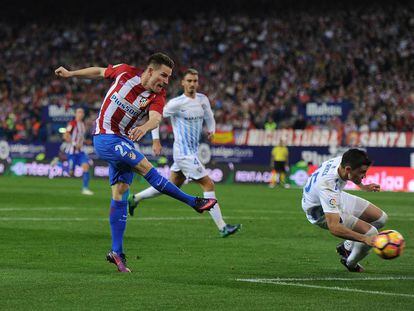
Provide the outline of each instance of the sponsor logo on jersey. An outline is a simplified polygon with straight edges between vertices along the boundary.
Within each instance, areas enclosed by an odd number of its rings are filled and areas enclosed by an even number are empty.
[[[140,113],[137,109],[137,108],[130,104],[124,99],[120,97],[120,96],[116,91],[111,97],[111,101],[116,104],[116,105],[127,113],[134,116],[138,116]]]
[[[203,116],[195,116],[187,117],[187,116],[183,118],[186,120],[203,120]]]

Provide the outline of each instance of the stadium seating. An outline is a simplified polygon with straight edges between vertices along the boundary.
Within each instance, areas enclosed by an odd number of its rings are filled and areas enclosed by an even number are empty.
[[[345,133],[355,130],[364,131],[414,131],[414,40],[411,34],[414,30],[414,20],[408,10],[397,6],[393,11],[372,9],[362,13],[358,10],[335,11],[325,17],[323,13],[301,11],[275,17],[259,18],[243,16],[202,16],[188,20],[155,20],[139,19],[117,24],[112,21],[55,25],[45,22],[40,22],[23,25],[0,23],[1,50],[5,51],[0,59],[0,103],[2,110],[0,117],[0,138],[17,141],[48,141],[46,125],[41,116],[41,107],[53,103],[61,106],[84,105],[92,110],[88,124],[92,123],[108,82],[78,83],[73,80],[56,79],[52,71],[60,65],[76,68],[92,65],[114,64],[123,62],[140,66],[152,52],[161,50],[170,54],[177,63],[175,78],[169,87],[169,96],[175,96],[180,90],[178,74],[191,65],[200,71],[201,90],[210,97],[219,128],[233,129],[264,128],[266,122],[276,122],[278,128],[343,128]],[[346,99],[355,105],[345,122],[333,118],[319,122],[308,123],[297,114],[300,107],[309,101],[328,102],[340,102]]]

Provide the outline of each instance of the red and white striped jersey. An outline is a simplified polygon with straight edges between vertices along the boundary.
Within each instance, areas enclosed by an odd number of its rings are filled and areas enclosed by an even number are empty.
[[[82,149],[85,137],[86,130],[85,125],[83,121],[79,121],[78,123],[75,119],[68,123],[66,130],[66,132],[70,134],[71,136],[71,142],[67,144],[66,143],[65,149],[64,151],[69,154],[74,154],[79,152],[83,150]]]
[[[148,115],[150,110],[154,110],[162,114],[164,105],[166,100],[166,93],[163,89],[160,95],[144,89],[141,83],[141,76],[142,72],[136,68],[125,64],[121,64],[115,66],[109,65],[105,71],[105,78],[114,80],[104,99],[96,122],[96,126],[94,134],[114,134],[127,136],[130,129],[143,124],[148,121]]]

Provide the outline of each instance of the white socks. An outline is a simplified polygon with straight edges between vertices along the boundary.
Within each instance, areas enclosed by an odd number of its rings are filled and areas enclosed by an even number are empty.
[[[347,261],[347,265],[350,267],[355,267],[359,261],[363,259],[368,253],[371,248],[372,247],[360,242],[353,242],[353,245],[351,253],[348,258]],[[365,234],[366,236],[370,236],[377,235],[378,231],[375,227],[371,227]]]
[[[151,186],[138,193],[134,195],[134,198],[135,202],[139,202],[141,200],[147,199],[161,195],[162,193],[157,190],[153,187]]]
[[[378,229],[382,228],[385,224],[388,218],[387,214],[384,212],[383,212],[380,218],[375,221],[371,223],[371,225]],[[344,246],[346,250],[351,251],[354,244],[354,241],[347,240],[345,241],[344,242]]]
[[[217,226],[219,230],[222,230],[226,225],[222,217],[221,211],[218,203],[216,203],[213,208],[209,210],[209,212],[214,221]],[[208,199],[212,198],[215,199],[215,192],[213,191],[209,191],[211,192],[204,192],[204,198],[208,198]]]

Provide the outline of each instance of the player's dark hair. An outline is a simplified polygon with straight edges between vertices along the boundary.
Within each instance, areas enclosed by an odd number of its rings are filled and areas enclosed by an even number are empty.
[[[351,169],[356,169],[364,165],[369,166],[373,163],[372,162],[368,157],[367,153],[364,151],[357,149],[350,149],[344,153],[342,157],[341,164],[341,165],[344,169],[347,165],[351,167]]]
[[[150,65],[154,65],[157,67],[164,65],[172,69],[174,66],[174,61],[167,55],[163,53],[159,52],[159,53],[152,54],[149,58],[147,64]]]
[[[184,70],[183,76],[183,80],[184,78],[187,74],[195,75],[198,75],[198,71],[196,69],[192,68],[188,68],[185,72]]]

